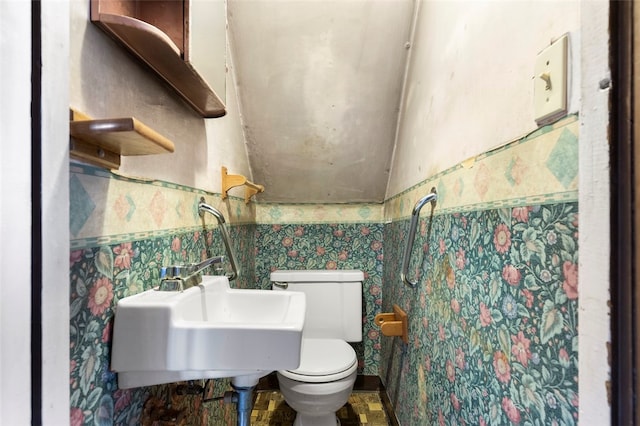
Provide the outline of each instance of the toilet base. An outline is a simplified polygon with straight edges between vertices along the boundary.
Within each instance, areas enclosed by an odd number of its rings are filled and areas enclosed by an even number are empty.
[[[323,415],[317,416],[313,416],[297,413],[293,426],[339,426],[341,423],[334,413]]]
[[[286,402],[296,413],[295,426],[332,426],[341,425],[335,413],[347,403],[356,379],[356,363],[349,375],[339,380],[323,383],[309,383],[296,381],[284,376],[281,372],[277,372],[280,390]]]

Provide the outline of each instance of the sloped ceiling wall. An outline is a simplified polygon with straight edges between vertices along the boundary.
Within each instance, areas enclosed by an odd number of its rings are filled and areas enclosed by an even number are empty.
[[[260,197],[262,202],[310,203],[383,202],[393,151],[414,5],[412,0],[351,0],[331,1],[309,0],[228,0],[229,34],[238,95],[249,159],[254,181],[265,185],[267,189]]]

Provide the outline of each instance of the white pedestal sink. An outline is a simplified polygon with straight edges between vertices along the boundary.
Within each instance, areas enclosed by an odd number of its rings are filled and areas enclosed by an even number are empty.
[[[299,366],[302,333],[305,313],[305,296],[301,293],[285,291],[231,289],[225,276],[204,276],[201,284],[181,292],[151,290],[119,300],[115,316],[111,368],[118,373],[119,388],[128,388],[197,379],[231,377],[235,386],[247,387],[256,385],[259,378],[275,370],[294,369]]]

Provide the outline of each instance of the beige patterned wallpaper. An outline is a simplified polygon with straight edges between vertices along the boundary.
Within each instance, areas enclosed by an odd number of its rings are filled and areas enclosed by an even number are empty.
[[[543,127],[524,137],[477,156],[427,179],[385,201],[384,205],[371,204],[327,205],[285,204],[256,204],[256,223],[328,223],[392,221],[409,217],[416,202],[436,187],[438,198],[435,214],[462,211],[578,200],[578,138],[579,122],[577,116],[572,115],[552,125]]]
[[[543,127],[524,137],[477,156],[429,178],[422,182],[385,201],[385,219],[394,220],[410,216],[415,203],[435,187],[438,194],[436,213],[476,210],[513,206],[565,201],[574,201],[578,199],[578,137],[579,125],[578,116],[572,115],[552,125]]]
[[[243,199],[232,196],[223,201],[220,195],[161,181],[127,177],[78,163],[72,163],[70,184],[72,216],[70,226],[73,246],[85,246],[91,241],[103,243],[122,238],[140,238],[177,229],[199,228],[203,225],[196,209],[200,198],[205,197],[206,202],[219,209],[231,225],[290,223],[377,223],[407,218],[417,201],[435,187],[439,195],[435,215],[450,212],[578,200],[578,118],[574,114],[552,125],[541,128],[529,135],[471,159],[427,179],[380,204],[270,204],[257,201],[245,204]],[[215,224],[213,218],[206,217],[206,225]]]

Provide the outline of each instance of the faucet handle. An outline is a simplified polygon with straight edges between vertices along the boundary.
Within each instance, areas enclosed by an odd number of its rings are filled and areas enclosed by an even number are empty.
[[[163,266],[160,271],[160,276],[161,282],[158,288],[161,291],[181,291],[197,285],[202,282],[201,272],[208,267],[215,264],[222,264],[225,260],[225,256],[217,256],[205,260],[200,263],[193,263],[185,265],[179,265]],[[216,268],[216,272],[222,271],[222,268]]]
[[[174,265],[170,266],[164,266],[161,268],[160,275],[160,279],[166,279],[177,278],[184,274],[184,269],[186,269],[182,266],[177,265]]]
[[[185,287],[183,278],[163,278],[160,282],[160,286],[156,289],[159,291],[178,291],[183,292]]]

